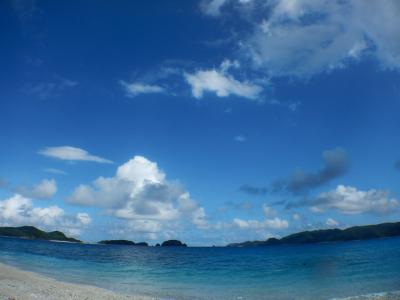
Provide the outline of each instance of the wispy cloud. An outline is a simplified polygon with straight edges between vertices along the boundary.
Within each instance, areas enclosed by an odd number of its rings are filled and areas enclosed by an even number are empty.
[[[62,175],[64,175],[68,174],[64,171],[59,169],[51,168],[47,168],[43,170],[43,171],[48,173]]]
[[[123,88],[124,88],[125,92],[128,97],[135,97],[141,94],[153,94],[166,93],[166,90],[162,87],[158,85],[152,84],[148,84],[137,82],[133,82],[129,83],[125,81],[121,80],[120,83]]]
[[[62,160],[71,161],[88,161],[100,163],[112,163],[112,161],[101,157],[90,154],[85,150],[80,148],[69,146],[60,146],[56,147],[47,147],[37,152],[42,155]]]
[[[229,0],[204,0],[201,4],[202,11],[208,16],[223,18],[242,17],[248,25],[243,35],[236,38],[241,50],[241,59],[245,60],[250,59],[253,63],[253,68],[258,71],[262,71],[271,77],[280,77],[284,76],[302,78],[308,78],[321,73],[343,68],[361,60],[371,57],[375,57],[382,67],[388,69],[400,69],[400,44],[397,38],[400,34],[400,6],[398,0],[374,1],[335,1],[325,0],[307,1],[281,0],[273,1],[255,0],[251,1]],[[222,12],[236,12],[233,14]]]
[[[249,4],[253,2],[253,0],[204,0],[200,3],[200,7],[204,14],[214,17],[217,17],[221,15],[221,9],[228,4],[239,4],[237,9],[243,9],[245,4]]]
[[[43,100],[58,97],[66,90],[74,87],[78,85],[78,82],[59,76],[55,76],[51,80],[42,82],[32,83],[28,84],[24,89],[25,93],[31,94]]]
[[[204,13],[211,16],[215,17],[220,15],[220,10],[227,0],[207,0],[201,2],[201,8]]]
[[[234,137],[234,141],[242,143],[246,141],[248,139],[244,136],[242,135],[238,135]]]

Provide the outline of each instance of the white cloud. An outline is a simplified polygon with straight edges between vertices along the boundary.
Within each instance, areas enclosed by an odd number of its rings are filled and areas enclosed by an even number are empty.
[[[232,225],[240,229],[256,230],[260,230],[262,231],[271,229],[274,230],[278,230],[285,229],[289,227],[289,223],[287,220],[277,217],[277,212],[266,204],[262,204],[262,209],[265,219],[261,221],[257,220],[245,220],[238,218],[233,219]]]
[[[78,213],[76,216],[77,220],[84,225],[87,225],[91,223],[91,219],[89,215],[90,214],[84,213]]]
[[[230,70],[228,69],[237,69],[241,66],[240,65],[239,61],[236,60],[232,61],[228,59],[226,59],[221,63],[220,68],[220,69],[222,72],[226,72]]]
[[[238,61],[232,61],[225,59],[221,64],[219,68],[214,68],[206,70],[199,70],[193,73],[184,73],[184,77],[186,81],[191,87],[193,97],[199,99],[203,97],[205,92],[214,93],[219,97],[227,97],[231,95],[247,98],[253,100],[257,100],[263,89],[262,87],[247,80],[245,81],[240,81],[234,78],[228,71],[232,69],[237,69],[241,66]]]
[[[337,221],[331,218],[328,218],[326,221],[326,225],[330,227],[337,227],[339,224]]]
[[[85,213],[80,213],[73,215],[66,214],[64,210],[57,206],[51,206],[42,208],[34,206],[32,200],[16,193],[15,195],[7,199],[0,201],[0,226],[17,226],[30,225],[37,226],[42,229],[49,230],[61,230],[68,234],[76,236],[92,221],[89,215]]]
[[[42,155],[63,160],[72,161],[90,161],[100,163],[113,163],[110,160],[97,156],[89,154],[86,150],[80,148],[69,146],[60,146],[56,147],[47,147],[37,152]]]
[[[164,172],[158,168],[157,163],[153,162],[142,156],[136,156],[117,168],[117,171],[114,177],[100,177],[94,181],[91,185],[79,185],[67,200],[70,203],[89,206],[94,206],[103,208],[107,214],[111,215],[120,219],[128,221],[132,230],[142,231],[146,231],[153,236],[162,229],[165,230],[177,222],[183,222],[188,221],[201,229],[206,229],[208,224],[204,210],[196,201],[191,198],[189,193],[178,183],[168,181]]]
[[[211,16],[219,16],[221,7],[227,2],[230,0],[208,0],[203,2],[201,6],[201,7],[204,13]]]
[[[289,224],[287,220],[284,220],[277,217],[276,217],[272,219],[265,219],[264,221],[252,220],[243,220],[239,218],[235,218],[232,223],[239,228],[242,229],[260,230],[261,229],[284,229],[288,228]]]
[[[240,82],[227,73],[222,70],[211,69],[209,70],[201,70],[192,74],[186,73],[184,75],[186,80],[191,87],[193,97],[198,99],[202,98],[205,92],[215,93],[219,97],[225,97],[233,95],[250,99],[257,99],[262,91],[262,87],[247,81]]]
[[[248,5],[245,10],[241,5],[230,5],[229,9],[237,10],[237,14],[228,14],[227,17],[240,15],[250,24],[247,32],[238,40],[245,62],[249,57],[257,70],[262,70],[271,77],[290,76],[302,78],[308,78],[320,73],[346,67],[349,63],[370,57],[375,57],[383,68],[392,69],[400,69],[400,22],[400,2],[396,0],[368,1],[353,0],[345,1],[317,0],[276,0],[272,1],[258,0],[256,5]],[[220,16],[221,8],[228,7],[227,3],[236,3],[233,0],[209,1],[202,5],[204,13],[213,16]]]
[[[43,179],[40,183],[34,186],[32,190],[31,195],[32,198],[45,199],[52,198],[50,197],[54,196],[57,191],[57,187],[56,182],[54,179],[49,180],[47,179]]]
[[[166,92],[164,88],[158,85],[146,84],[138,82],[134,82],[130,83],[121,80],[120,83],[125,90],[127,96],[132,97],[139,96],[137,95],[144,94],[164,93]]]
[[[43,179],[41,182],[35,185],[31,188],[26,187],[24,186],[16,188],[16,191],[20,194],[30,198],[41,199],[48,199],[52,197],[56,194],[57,190],[57,185],[55,180],[53,179]]]
[[[313,200],[311,210],[315,212],[322,212],[331,209],[333,209],[345,214],[377,213],[381,213],[381,214],[394,212],[399,206],[399,202],[395,198],[391,197],[389,192],[384,190],[377,190],[373,189],[365,191],[358,190],[354,187],[349,186],[339,185],[336,189],[320,194]]]

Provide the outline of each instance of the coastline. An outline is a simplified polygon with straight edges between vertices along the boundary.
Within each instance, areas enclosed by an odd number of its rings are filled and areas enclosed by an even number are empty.
[[[33,272],[21,270],[15,267],[0,263],[0,300],[31,300],[35,299],[52,300],[61,299],[76,300],[80,299],[119,300],[123,299],[128,300],[156,300],[156,298],[146,296],[134,295],[125,295],[116,293],[97,287],[86,285],[68,283],[59,281]]]
[[[39,299],[44,300],[81,300],[79,299],[91,300],[161,300],[158,298],[141,295],[127,295],[114,292],[99,287],[88,285],[64,282],[39,274],[35,272],[27,271],[0,262],[0,300],[35,300]],[[387,292],[375,293],[339,298],[331,298],[328,300],[400,300],[400,291],[391,291]]]

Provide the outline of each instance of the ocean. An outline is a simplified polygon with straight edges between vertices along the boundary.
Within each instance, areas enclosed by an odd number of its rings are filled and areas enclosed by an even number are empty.
[[[400,238],[392,238],[373,240],[318,244],[261,247],[257,248],[192,247],[186,248],[140,247],[109,245],[77,244],[8,238],[2,237],[0,241],[0,262],[15,266],[21,269],[37,272],[63,281],[93,285],[127,294],[135,294],[148,295],[170,300],[203,299],[217,300],[250,299],[258,300],[271,299],[334,299],[365,295],[372,295],[376,293],[395,292],[400,290]]]

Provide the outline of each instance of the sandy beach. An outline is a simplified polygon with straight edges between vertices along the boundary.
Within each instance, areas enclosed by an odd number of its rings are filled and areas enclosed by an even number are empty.
[[[88,300],[92,299],[105,300],[118,300],[122,299],[129,300],[155,300],[155,298],[140,296],[124,295],[115,293],[96,287],[84,285],[67,283],[61,282],[54,279],[43,276],[36,273],[25,271],[6,265],[0,263],[0,300],[57,300],[55,299],[61,300],[65,299],[72,300],[84,299]]]

